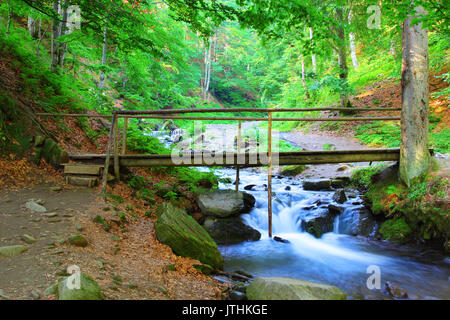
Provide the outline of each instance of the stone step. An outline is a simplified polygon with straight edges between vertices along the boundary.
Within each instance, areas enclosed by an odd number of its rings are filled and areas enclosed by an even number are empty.
[[[69,184],[77,186],[82,186],[93,187],[97,185],[98,183],[98,178],[96,177],[76,176],[66,176],[66,182]]]
[[[103,165],[96,165],[76,164],[64,164],[64,173],[67,174],[74,174],[93,175],[97,175],[97,176],[101,175],[104,167]]]

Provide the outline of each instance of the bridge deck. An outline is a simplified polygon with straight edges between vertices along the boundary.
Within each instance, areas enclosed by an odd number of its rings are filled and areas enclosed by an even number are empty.
[[[119,165],[127,167],[157,167],[190,166],[204,167],[215,166],[235,166],[246,167],[267,166],[268,152],[259,154],[257,153],[243,153],[239,154],[239,163],[237,153],[203,153],[203,157],[200,153],[185,154],[181,155],[183,162],[179,159],[174,162],[171,155],[151,155],[147,154],[127,155],[119,155]],[[278,156],[278,165],[309,164],[345,163],[358,162],[387,161],[398,161],[400,156],[400,152],[398,148],[393,149],[378,149],[356,150],[316,151],[287,152],[273,153],[273,161],[274,165]],[[70,154],[70,160],[86,163],[105,163],[106,154]],[[209,160],[206,156],[212,156]],[[430,149],[431,155],[434,151]]]

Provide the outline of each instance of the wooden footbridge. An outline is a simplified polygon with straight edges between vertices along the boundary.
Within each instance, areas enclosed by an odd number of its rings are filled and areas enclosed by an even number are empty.
[[[112,168],[117,179],[120,179],[120,167],[142,167],[201,166],[230,166],[236,168],[236,190],[238,190],[239,182],[239,169],[245,167],[268,166],[268,230],[270,238],[272,234],[272,170],[273,160],[276,156],[278,165],[313,164],[342,163],[384,161],[398,161],[400,157],[399,149],[338,150],[328,151],[272,152],[272,122],[277,121],[304,121],[308,122],[319,121],[380,121],[400,120],[400,117],[391,116],[385,117],[355,117],[351,116],[343,117],[309,118],[290,118],[272,117],[273,113],[294,112],[332,111],[357,113],[371,111],[400,111],[400,108],[294,108],[278,109],[234,108],[230,109],[179,109],[135,111],[116,111],[109,115],[69,114],[57,114],[41,113],[37,116],[108,118],[112,119],[110,129],[106,154],[73,154],[69,156],[71,160],[88,164],[96,164],[108,169]],[[200,154],[192,152],[182,154],[184,161],[181,163],[173,161],[173,155],[133,154],[127,154],[127,127],[129,118],[143,118],[168,120],[172,119],[213,121],[220,120],[231,120],[238,121],[237,152],[225,152],[220,154],[204,152]],[[263,153],[241,152],[242,138],[242,121],[268,121],[268,151]],[[180,116],[180,114],[208,113],[238,113],[236,112],[265,113],[268,117],[186,116]],[[102,196],[105,196],[109,170],[103,170],[102,191]],[[122,145],[121,151],[119,144],[119,121],[123,118]],[[214,156],[215,159],[226,159],[222,163],[205,161],[205,155]]]

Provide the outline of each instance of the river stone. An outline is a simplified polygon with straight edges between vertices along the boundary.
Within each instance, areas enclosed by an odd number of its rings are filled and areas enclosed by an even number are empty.
[[[179,209],[168,203],[163,203],[156,209],[157,220],[154,226],[157,239],[161,242],[171,247],[174,253],[180,256],[189,257],[196,259],[203,263],[211,266],[216,269],[223,269],[224,260],[218,249],[216,244],[204,228],[198,224],[196,220],[190,216],[183,210]]]
[[[246,241],[255,241],[260,240],[261,236],[260,232],[250,227],[243,223],[241,217],[233,217],[221,219],[216,219],[209,217],[204,221],[204,226],[207,231],[211,237],[215,240],[217,244],[234,244]]]
[[[238,215],[240,213],[248,213],[253,207],[255,203],[255,198],[248,193],[240,191],[237,192],[233,190],[216,190],[211,192],[199,194],[197,197],[197,202],[202,213],[206,215],[222,218]]]
[[[80,235],[74,235],[69,238],[68,241],[71,245],[79,247],[85,247],[88,245],[88,241],[87,240],[84,236]]]
[[[289,166],[284,166],[281,170],[280,175],[283,176],[296,176],[300,174],[304,171],[305,171],[306,167],[305,165],[287,165]]]
[[[87,275],[81,272],[80,277],[80,289],[73,288],[69,288],[67,284],[68,280],[70,281],[70,277],[66,277],[59,281],[58,286],[58,300],[103,300],[104,298],[103,294],[97,282]],[[77,283],[73,283],[72,286],[73,286]]]
[[[26,202],[25,207],[30,210],[34,212],[36,212],[43,213],[47,211],[47,209],[45,207],[33,200],[29,200],[31,201]]]
[[[346,294],[337,287],[323,284],[310,282],[296,279],[286,278],[267,277],[263,278],[257,278],[247,287],[246,294],[249,300],[346,300]]]
[[[327,179],[323,179],[325,180],[304,180],[303,183],[303,189],[306,190],[315,191],[319,191],[330,190],[331,184],[331,180]]]
[[[343,189],[339,189],[341,190],[338,190],[334,193],[333,198],[334,201],[341,204],[345,203],[347,201],[347,197],[344,190]]]
[[[22,245],[14,245],[10,246],[6,246],[0,247],[0,257],[11,257],[16,256],[26,251],[27,249],[27,247]]]
[[[27,234],[23,234],[25,235],[22,235],[21,240],[28,244],[32,244],[36,242],[37,240],[32,236]]]
[[[333,215],[330,214],[328,208],[320,209],[308,212],[302,219],[302,228],[307,232],[311,234],[317,238],[319,238],[325,233],[333,231],[334,219]]]

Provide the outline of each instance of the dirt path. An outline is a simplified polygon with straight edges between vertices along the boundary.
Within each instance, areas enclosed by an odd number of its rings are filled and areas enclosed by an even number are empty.
[[[68,266],[75,265],[98,282],[107,299],[220,299],[225,288],[217,281],[202,274],[192,267],[198,261],[175,256],[169,247],[158,242],[154,233],[152,219],[134,214],[128,215],[127,222],[117,225],[108,220],[116,212],[123,212],[137,204],[127,199],[122,203],[105,203],[97,198],[98,190],[88,188],[65,186],[59,191],[50,191],[51,184],[42,184],[14,191],[0,191],[0,246],[17,245],[27,245],[28,250],[17,256],[6,258],[0,256],[0,299],[53,299],[55,296],[44,296],[42,292],[63,275]],[[67,239],[74,234],[82,234],[90,242],[86,248],[75,247],[67,243]],[[32,212],[24,206],[29,199],[41,199],[47,213]],[[107,233],[100,224],[91,221],[98,214],[102,215],[108,222],[111,228]],[[24,234],[31,236],[37,241],[30,244],[22,240]]]

